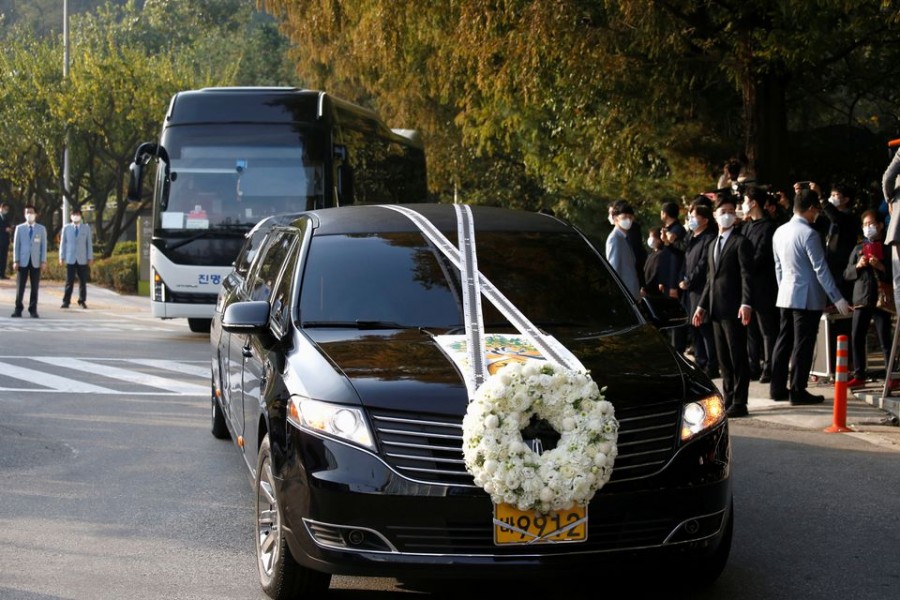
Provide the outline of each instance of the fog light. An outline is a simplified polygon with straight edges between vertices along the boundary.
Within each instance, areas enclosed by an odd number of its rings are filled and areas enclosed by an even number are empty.
[[[700,531],[700,525],[698,521],[694,519],[688,521],[684,524],[684,528],[687,533],[693,535]]]
[[[365,540],[365,533],[359,530],[351,530],[348,535],[348,540],[351,545],[358,545],[362,544]]]

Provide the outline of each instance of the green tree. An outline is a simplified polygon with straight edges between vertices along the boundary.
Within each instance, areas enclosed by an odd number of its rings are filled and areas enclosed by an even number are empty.
[[[68,79],[62,77],[62,39],[60,35],[40,35],[19,24],[4,33],[0,61],[0,190],[17,204],[34,203],[52,229],[59,229],[61,218],[49,223],[61,207],[62,153],[66,138],[69,142],[70,176],[68,199],[73,206],[91,205],[97,239],[105,245],[104,255],[109,255],[123,231],[132,227],[141,206],[129,205],[124,196],[127,168],[139,143],[156,137],[170,98],[177,90],[217,85],[286,84],[291,72],[284,58],[288,42],[276,32],[271,18],[253,13],[253,0],[132,0],[104,4],[92,11],[70,17],[70,66]]]
[[[899,64],[896,10],[883,0],[605,0],[514,0],[445,2],[401,0],[259,0],[259,4],[277,17],[297,48],[298,70],[304,78],[370,104],[385,115],[421,128],[425,135],[433,191],[446,198],[455,183],[468,176],[466,199],[531,194],[531,201],[586,222],[605,214],[605,202],[621,196],[656,210],[663,199],[685,197],[713,188],[725,157],[742,152],[747,154],[763,182],[786,186],[798,172],[826,181],[837,173],[822,169],[822,155],[839,154],[846,143],[820,142],[807,161],[803,146],[816,139],[821,125],[843,124],[845,138],[859,132],[882,136],[897,126],[895,85]],[[498,171],[519,175],[529,184],[518,188],[496,175]],[[851,162],[835,160],[833,165],[847,169]]]

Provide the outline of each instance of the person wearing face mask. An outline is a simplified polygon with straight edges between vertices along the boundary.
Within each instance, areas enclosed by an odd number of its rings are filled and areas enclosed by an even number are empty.
[[[747,328],[752,318],[751,299],[751,285],[752,249],[749,241],[735,229],[736,219],[736,199],[730,195],[723,195],[717,203],[715,215],[719,228],[718,236],[709,246],[707,280],[691,322],[697,328],[707,316],[712,322],[716,349],[722,378],[722,390],[725,401],[727,415],[732,418],[747,417],[750,376],[747,355]]]
[[[626,238],[630,245],[635,258],[639,281],[642,287],[644,284],[644,269],[648,255],[648,249],[645,243],[645,238],[643,237],[641,225],[638,221],[633,219],[631,226],[626,232]],[[618,204],[624,204],[625,200],[619,200],[609,205],[608,210],[608,219],[611,226],[615,227],[614,207]]]
[[[693,315],[699,303],[701,294],[707,281],[709,244],[717,238],[717,226],[713,218],[708,198],[701,196],[694,200],[689,212],[688,226],[689,232],[687,238],[683,270],[679,287],[683,292],[682,299],[686,314]],[[689,328],[693,350],[694,362],[712,378],[719,378],[719,370],[712,325],[707,317],[698,327],[692,324]]]
[[[65,309],[69,307],[76,276],[79,282],[79,290],[78,305],[85,309],[87,308],[86,302],[87,282],[89,271],[89,265],[93,262],[92,235],[90,226],[82,222],[82,217],[80,209],[74,208],[71,213],[71,223],[63,227],[60,240],[59,263],[66,265],[66,278],[61,308]]]
[[[674,297],[677,293],[677,288],[679,272],[679,268],[677,260],[671,249],[662,242],[661,235],[661,229],[653,226],[649,231],[647,242],[650,251],[645,267],[644,278],[645,282],[641,289],[641,296],[662,294]]]
[[[627,239],[627,233],[631,228],[634,222],[634,211],[630,205],[624,201],[617,201],[613,206],[612,214],[614,226],[606,241],[605,251],[607,260],[618,275],[627,289],[636,300],[640,298],[641,285],[634,253]]]
[[[879,294],[879,285],[891,286],[892,275],[891,262],[882,240],[883,225],[876,210],[868,210],[862,214],[862,228],[864,240],[853,249],[843,276],[853,283],[852,303],[854,308],[852,320],[851,339],[851,353],[853,368],[853,377],[848,383],[849,388],[863,387],[866,383],[867,372],[866,365],[866,338],[869,325],[874,321],[876,334],[883,353],[885,366],[889,364],[891,345],[891,313],[877,306]],[[900,381],[892,381],[892,390]]]
[[[26,282],[30,282],[30,294],[28,310],[31,318],[39,318],[37,310],[39,287],[42,269],[46,269],[47,241],[46,230],[43,225],[36,222],[37,213],[35,207],[31,205],[26,205],[24,210],[25,222],[17,226],[14,233],[14,260],[13,267],[17,274],[17,287],[14,313],[10,316],[16,318],[21,317],[24,307],[24,293]]]
[[[824,396],[811,394],[807,389],[821,316],[829,301],[843,315],[849,315],[852,309],[841,293],[825,261],[825,254],[820,235],[812,226],[822,208],[818,194],[810,189],[801,189],[794,199],[794,215],[788,223],[779,227],[773,237],[773,245],[778,293],[775,304],[780,310],[779,332],[773,352],[770,396],[774,401],[789,400],[792,405],[818,404],[824,401]],[[790,364],[790,382],[788,377]]]
[[[775,340],[778,333],[778,312],[776,308],[777,286],[775,274],[772,240],[777,226],[763,209],[770,195],[764,188],[754,186],[746,188],[741,209],[745,216],[741,232],[749,241],[753,250],[753,264],[751,269],[753,318],[748,330],[748,354],[751,380],[758,380],[762,383],[769,383],[771,379],[771,363]]]
[[[7,272],[7,265],[10,242],[10,237],[13,231],[12,221],[9,212],[10,208],[8,203],[4,202],[0,204],[0,279],[8,279]]]
[[[859,234],[859,218],[851,211],[852,201],[849,188],[840,184],[834,184],[831,188],[830,194],[822,206],[825,217],[817,227],[825,245],[826,261],[834,279],[845,298],[851,297],[854,283],[844,280],[844,269],[851,253],[858,242]],[[823,192],[816,182],[809,182],[809,189],[819,194],[820,198],[824,198]]]

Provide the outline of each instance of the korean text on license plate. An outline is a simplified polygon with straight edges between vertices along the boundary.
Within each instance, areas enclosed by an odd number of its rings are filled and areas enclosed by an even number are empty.
[[[553,511],[545,515],[531,511],[521,511],[516,507],[505,503],[494,506],[494,541],[496,545],[572,542],[581,542],[587,540],[587,507],[575,506],[567,510]]]

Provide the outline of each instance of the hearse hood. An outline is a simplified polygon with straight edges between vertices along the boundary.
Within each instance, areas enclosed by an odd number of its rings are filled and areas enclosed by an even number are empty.
[[[304,332],[335,371],[334,375],[343,376],[354,389],[363,405],[375,408],[443,414],[461,414],[465,412],[468,396],[461,372],[430,333],[421,330],[361,331],[308,329]],[[686,394],[712,393],[715,389],[710,380],[690,363],[678,355],[658,331],[649,324],[627,329],[613,334],[581,339],[557,338],[579,358],[601,388],[607,387],[605,397],[615,404],[647,403],[683,399]]]

